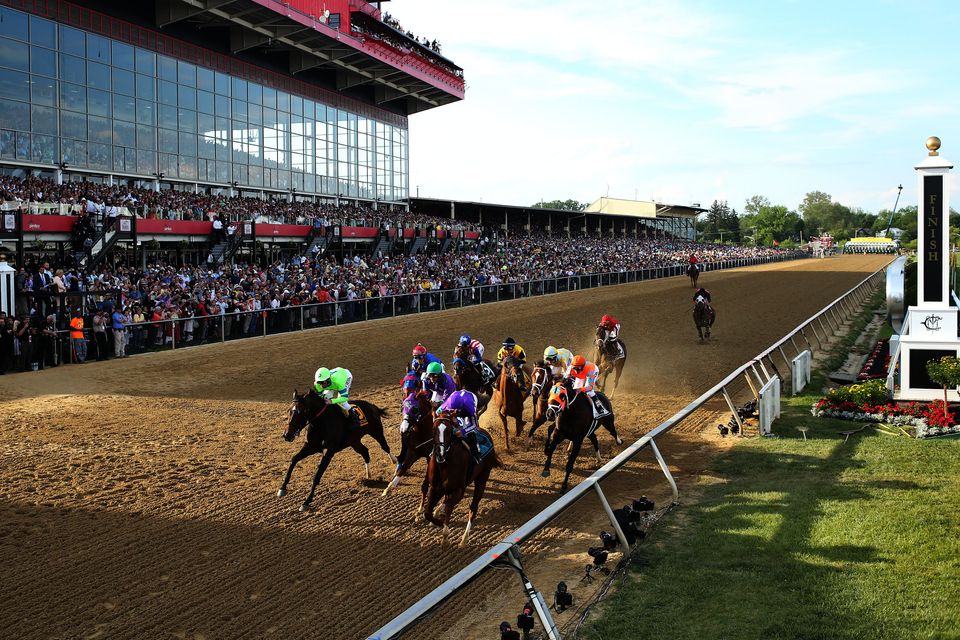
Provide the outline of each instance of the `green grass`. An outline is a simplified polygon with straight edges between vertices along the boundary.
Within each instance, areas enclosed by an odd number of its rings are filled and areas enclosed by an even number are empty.
[[[779,437],[743,439],[714,462],[711,475],[720,481],[703,484],[698,501],[670,514],[636,550],[629,570],[619,581],[617,590],[579,635],[591,640],[662,638],[701,640],[718,638],[755,639],[867,639],[960,638],[960,439],[925,441],[879,434],[870,426],[844,443],[838,431],[859,428],[862,424],[811,417],[809,409],[819,396],[812,394],[784,399],[783,416],[773,427]],[[818,373],[808,389],[820,390],[825,379]],[[807,442],[795,428],[809,426]]]

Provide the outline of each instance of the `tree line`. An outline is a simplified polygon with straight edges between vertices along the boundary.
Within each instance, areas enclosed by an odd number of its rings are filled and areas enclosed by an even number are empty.
[[[764,196],[756,195],[746,200],[742,212],[738,212],[725,201],[714,201],[708,212],[697,219],[698,236],[709,241],[770,245],[777,244],[789,246],[805,243],[812,237],[829,233],[837,243],[858,236],[876,236],[884,234],[888,227],[901,230],[900,244],[907,247],[917,236],[917,209],[915,205],[898,207],[895,214],[889,209],[882,209],[875,214],[856,207],[849,207],[833,200],[830,195],[821,191],[812,191],[807,194],[795,211],[782,204],[773,204]],[[951,228],[956,229],[960,224],[960,214],[951,209]]]

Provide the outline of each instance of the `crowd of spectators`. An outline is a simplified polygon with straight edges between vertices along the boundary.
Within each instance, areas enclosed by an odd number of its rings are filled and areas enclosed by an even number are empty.
[[[308,201],[295,201],[197,193],[169,189],[157,191],[150,189],[85,182],[66,182],[59,185],[47,179],[0,176],[0,202],[6,210],[36,212],[42,210],[35,205],[63,205],[65,210],[74,214],[85,213],[98,221],[128,215],[151,219],[188,220],[212,220],[219,217],[225,224],[246,221],[323,226],[373,226],[382,228],[437,225],[452,229],[479,230],[478,225],[396,209],[361,206],[346,202],[338,204]]]
[[[432,40],[425,37],[420,39],[411,31],[404,28],[397,19],[387,12],[382,12],[382,22],[399,32],[404,33],[406,37],[437,53],[441,53],[441,46],[436,39]]]
[[[566,238],[537,235],[497,240],[496,251],[373,257],[298,256],[265,266],[246,264],[197,266],[160,263],[138,266],[103,267],[92,273],[79,268],[54,269],[49,261],[20,267],[15,278],[17,317],[0,318],[0,371],[37,369],[56,364],[64,355],[55,348],[56,330],[66,331],[77,316],[84,320],[89,350],[73,342],[73,359],[120,357],[153,348],[235,338],[326,323],[436,308],[444,304],[471,302],[492,294],[514,297],[549,291],[546,279],[569,278],[563,288],[579,287],[577,276],[686,265],[693,254],[702,262],[787,255],[791,252],[768,248],[715,245],[671,239],[637,239],[581,238],[573,249]]]

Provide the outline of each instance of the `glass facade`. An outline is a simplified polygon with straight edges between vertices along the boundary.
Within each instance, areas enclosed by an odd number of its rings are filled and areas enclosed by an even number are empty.
[[[162,172],[164,179],[270,190],[394,201],[408,198],[408,130],[347,111],[11,9],[0,6],[0,162],[68,163],[70,169],[151,178]]]

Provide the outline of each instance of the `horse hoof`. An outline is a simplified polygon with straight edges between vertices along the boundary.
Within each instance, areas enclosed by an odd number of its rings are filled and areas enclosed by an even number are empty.
[[[550,476],[550,471],[548,470],[544,470],[541,474],[542,477],[546,478]]]
[[[287,493],[286,489],[282,488],[277,491],[277,497],[284,497]]]
[[[308,512],[309,510],[309,504],[305,503],[304,502],[299,509],[300,512]]]
[[[617,436],[616,441],[618,445],[622,445],[623,444],[623,440],[619,437],[618,438]]]

